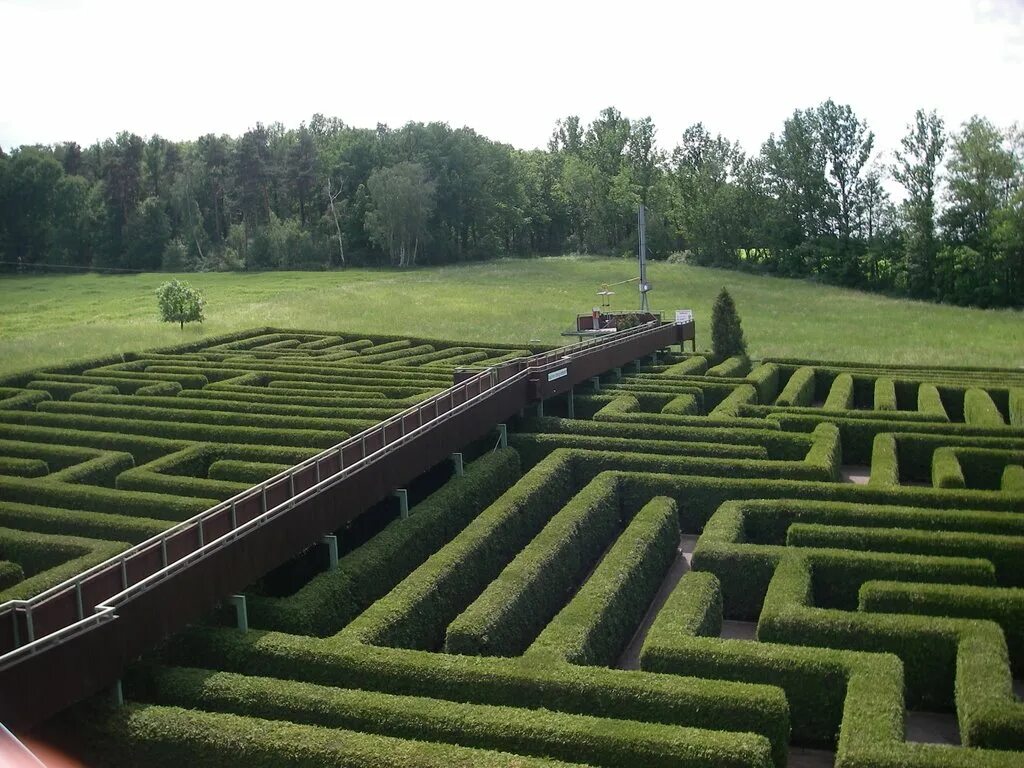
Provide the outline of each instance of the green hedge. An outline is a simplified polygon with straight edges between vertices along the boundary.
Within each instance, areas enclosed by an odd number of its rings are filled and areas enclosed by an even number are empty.
[[[937,387],[934,384],[922,383],[918,390],[918,411],[927,415],[937,421],[948,421],[949,418]]]
[[[465,527],[477,514],[495,501],[520,476],[518,456],[514,450],[501,449],[485,455],[467,466],[463,478],[455,477],[428,498],[412,508],[408,519],[395,521],[363,545],[340,558],[336,568],[317,575],[295,593],[285,598],[272,598],[253,595],[248,597],[248,612],[251,625],[309,635],[324,636],[338,631],[377,600],[383,597],[405,577]]]
[[[22,581],[26,577],[22,568],[18,563],[5,560],[0,560],[0,590],[4,590]]]
[[[662,413],[678,415],[699,415],[701,412],[700,403],[696,395],[687,393],[679,395],[671,399],[662,409]]]
[[[212,498],[190,498],[154,493],[131,491],[120,491],[108,488],[88,485],[52,482],[47,479],[39,480],[0,476],[0,500],[49,506],[66,509],[109,513],[114,510],[119,515],[144,517],[175,521],[184,520],[207,509],[217,502]]]
[[[127,404],[123,401],[113,403],[73,401],[41,403],[36,411],[64,414],[75,416],[83,415],[124,420],[133,422],[142,421],[167,423],[175,422],[204,427],[257,427],[267,429],[292,430],[341,431],[355,433],[373,425],[393,414],[392,410],[374,410],[355,418],[343,419],[323,418],[309,409],[302,415],[275,415],[271,413],[252,413],[188,408],[188,403],[181,404],[175,397],[175,407],[161,407]]]
[[[543,630],[527,651],[526,658],[532,663],[548,663],[553,660],[591,666],[613,666],[643,618],[669,567],[675,558],[680,537],[676,504],[670,499],[660,497],[652,500],[639,511],[576,595]]]
[[[446,700],[550,711],[765,735],[771,742],[777,765],[784,765],[789,733],[788,708],[782,691],[759,685],[567,665],[531,666],[490,657],[469,657],[348,644],[341,639],[313,640],[292,635],[221,629],[193,629],[178,636],[167,649],[170,662],[202,665],[213,660],[225,671],[298,680],[332,686],[436,698]]]
[[[710,425],[705,419],[702,426],[682,427],[674,425],[651,425],[623,422],[603,422],[547,417],[531,417],[520,422],[520,430],[524,432],[564,435],[581,435],[636,440],[720,443],[726,445],[753,445],[765,448],[769,458],[781,460],[801,460],[805,458],[812,441],[809,435],[797,433],[788,433],[778,430],[775,422],[768,422],[765,429],[734,428],[726,429]]]
[[[641,654],[641,667],[646,671],[755,682],[780,687],[785,691],[791,713],[792,739],[797,745],[833,748],[842,719],[849,668],[857,662],[881,663],[886,669],[895,666],[894,682],[902,696],[902,673],[897,662],[891,665],[878,658],[844,651],[735,640],[718,640],[722,622],[722,598],[716,577],[712,573],[692,571],[684,575],[656,619],[648,634]]]
[[[708,362],[706,358],[702,356],[690,356],[679,362],[664,368],[662,375],[669,377],[702,375],[708,370]]]
[[[168,382],[161,382],[143,387],[139,388],[135,393],[136,396],[174,396],[184,390],[178,382],[170,381]]]
[[[995,566],[997,582],[1007,586],[1024,586],[1024,570],[1019,567],[1024,557],[1024,538],[962,531],[949,532],[932,528],[919,530],[876,526],[866,527],[796,522],[789,529],[786,541],[788,546],[809,547],[821,547],[847,550],[962,557],[988,560]]]
[[[989,394],[984,390],[976,388],[967,389],[964,402],[964,422],[970,425],[984,427],[1000,427],[1006,424],[1001,414]]]
[[[125,515],[57,508],[9,501],[0,501],[0,526],[36,532],[76,536],[95,539],[123,541],[135,544],[158,534],[170,526],[167,521],[141,517],[129,517]]]
[[[767,592],[758,625],[758,638],[770,642],[897,654],[905,666],[908,706],[913,708],[950,707],[954,699],[953,682],[956,671],[958,645],[963,631],[970,629],[963,621],[902,614],[870,614],[814,607],[823,586],[847,592],[870,580],[939,581],[978,583],[983,574],[967,560],[945,559],[947,565],[938,568],[939,558],[916,558],[912,556],[869,556],[863,553],[809,553],[803,557],[789,556],[780,559]],[[849,567],[857,561],[860,567],[854,570]],[[865,568],[873,560],[876,567]]]
[[[779,393],[780,377],[780,370],[778,366],[772,363],[763,363],[755,368],[747,377],[747,381],[751,383],[757,391],[757,403],[771,403]]]
[[[0,455],[0,475],[11,475],[28,478],[46,476],[49,472],[49,468],[44,460],[37,459],[14,457]]]
[[[806,365],[794,371],[776,400],[774,405],[781,406],[796,406],[807,407],[813,404],[815,392],[815,369]]]
[[[996,490],[1000,489],[1003,474],[1007,466],[1024,464],[1024,440],[1016,441],[1016,448],[980,448],[968,446],[951,446],[948,450],[954,453],[960,465],[968,487],[981,489]]]
[[[0,528],[0,559],[17,563],[22,569],[24,578],[0,591],[0,601],[20,599],[27,599],[125,550],[128,545],[122,542],[97,540],[70,536],[63,534],[57,535]]]
[[[898,411],[895,385],[892,379],[885,377],[880,377],[875,380],[874,389],[874,410],[879,411]]]
[[[1009,389],[1008,404],[1009,423],[1011,426],[1024,428],[1024,386]]]
[[[166,439],[226,443],[284,445],[294,447],[325,448],[335,445],[349,436],[348,432],[301,429],[274,429],[251,426],[232,426],[165,421],[156,421],[65,413],[21,412],[0,411],[0,435],[4,434],[6,425],[15,424],[97,433],[131,434]]]
[[[589,570],[619,531],[621,525],[616,481],[607,475],[600,475],[571,499],[517,555],[479,597],[448,626],[444,648],[446,652],[473,655],[515,656],[521,654],[543,628],[566,603]]]
[[[16,410],[33,409],[36,404],[51,399],[49,393],[44,391],[19,391],[15,390],[16,393],[0,398],[0,411],[7,410]]]
[[[1001,480],[1000,488],[1004,491],[1013,493],[1024,494],[1024,466],[1016,465],[1009,465],[1005,467]]]
[[[213,480],[223,480],[255,485],[288,469],[293,465],[271,463],[255,462],[227,459],[221,459],[211,463],[208,470],[208,477]]]
[[[720,579],[728,617],[748,620],[756,619],[761,609],[762,600],[779,558],[786,554],[786,532],[794,522],[817,523],[826,526],[849,526],[895,528],[916,528],[926,531],[961,531],[970,534],[1002,535],[1011,546],[1019,542],[1024,523],[1016,514],[965,509],[923,509],[885,504],[885,499],[872,499],[869,503],[795,499],[792,494],[774,492],[779,500],[731,501],[721,504],[708,520],[692,558],[694,568],[715,572]],[[624,483],[623,494],[630,495],[633,482],[641,486],[635,493],[666,493],[676,486],[678,490],[672,494],[682,506],[693,501],[692,484],[687,482],[662,483],[640,482],[631,477]],[[933,558],[910,555],[905,563],[900,557],[849,552],[850,556],[888,568],[897,563],[916,574],[923,568],[928,571]],[[991,578],[991,565],[969,567],[973,578]],[[855,605],[855,592],[846,591],[832,597],[847,606]],[[939,558],[935,573],[946,575],[945,558]],[[746,490],[749,498],[757,498],[761,493]],[[914,577],[919,581],[937,581],[938,577],[920,578]],[[735,499],[736,491],[725,497]],[[855,498],[865,494],[850,494]]]
[[[412,739],[422,742],[438,742],[538,757],[557,758],[612,768],[638,761],[647,766],[771,766],[770,746],[766,738],[546,711],[530,712],[517,708],[444,701],[438,699],[334,688],[304,683],[190,669],[160,670],[156,682],[158,703],[220,710],[235,714]]]
[[[785,431],[808,432],[824,420],[836,424],[842,433],[844,454],[851,463],[867,464],[871,455],[873,440],[878,433],[895,432],[900,440],[920,439],[929,441],[934,445],[949,444],[951,438],[958,442],[980,438],[999,438],[1020,439],[1024,434],[1008,427],[980,427],[971,425],[921,422],[903,423],[882,418],[848,418],[832,413],[822,412],[822,415],[777,413],[769,415],[768,420],[775,422]],[[931,454],[931,448],[922,464],[922,477],[929,477]]]
[[[158,412],[161,419],[175,419],[180,411],[187,411],[183,415],[186,419],[204,421],[209,416],[215,423],[226,419],[225,424],[233,420],[227,413],[242,414],[239,423],[250,423],[257,417],[269,415],[275,417],[293,417],[299,420],[291,423],[310,422],[312,427],[322,427],[318,420],[337,420],[354,419],[379,421],[387,418],[402,409],[396,401],[376,400],[369,399],[362,402],[345,399],[326,405],[277,404],[264,401],[239,401],[228,398],[203,398],[102,395],[83,395],[76,398],[76,407],[67,410],[89,412],[94,411],[78,404],[89,402],[107,405],[107,409],[94,409],[100,413],[106,411],[113,415],[118,415],[119,411],[113,409],[145,407],[147,413]]]
[[[717,458],[738,458],[766,460],[768,456],[766,449],[758,445],[737,445],[718,443],[660,440],[644,440],[581,434],[519,432],[508,435],[509,444],[518,450],[527,469],[533,466],[557,448],[565,448],[657,454]]]
[[[116,392],[116,388],[108,385],[98,386],[94,384],[65,382],[66,381],[32,380],[25,385],[27,390],[45,392],[54,400],[67,400],[76,394],[95,391]],[[41,400],[50,398],[40,398]]]
[[[468,524],[452,541],[436,552],[385,597],[375,603],[344,630],[345,635],[371,644],[432,649],[441,647],[446,628],[501,571],[544,525],[552,513],[566,504],[574,492],[573,461],[567,451],[557,450],[533,468],[489,507]]]
[[[937,488],[965,488],[966,484],[963,471],[954,450],[947,447],[937,449],[933,455],[932,468],[932,485]]]
[[[896,438],[892,433],[884,432],[876,435],[873,442],[870,463],[870,471],[869,484],[878,487],[898,487],[900,483],[900,470]]]
[[[757,391],[753,385],[747,384],[741,384],[733,389],[709,414],[712,419],[729,418],[735,418],[739,416],[741,407],[748,404],[757,402]]]
[[[854,384],[852,376],[846,372],[837,376],[833,382],[823,406],[824,410],[851,410],[854,405]]]
[[[704,375],[708,376],[732,378],[742,377],[749,373],[751,368],[751,361],[745,356],[734,356],[726,359],[707,370]]]
[[[858,610],[868,612],[979,619],[994,621],[1001,626],[1005,634],[1011,662],[1018,674],[1024,670],[1024,589],[1013,588],[947,584],[913,583],[886,581],[867,581],[860,587]]]

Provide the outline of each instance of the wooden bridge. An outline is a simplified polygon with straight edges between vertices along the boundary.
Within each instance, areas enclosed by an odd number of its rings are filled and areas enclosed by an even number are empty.
[[[296,556],[469,443],[485,435],[528,405],[565,392],[583,382],[692,337],[692,326],[653,322],[606,337],[513,361],[481,371],[457,371],[454,386],[132,548],[28,600],[9,602],[0,607],[0,721],[18,729],[31,727],[68,706],[115,683],[128,663],[279,565]]]

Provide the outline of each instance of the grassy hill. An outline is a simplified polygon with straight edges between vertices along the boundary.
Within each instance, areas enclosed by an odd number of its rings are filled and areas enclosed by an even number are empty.
[[[72,359],[135,350],[261,325],[403,334],[472,340],[519,342],[534,339],[559,344],[559,331],[570,328],[575,313],[587,311],[598,302],[599,285],[633,277],[635,266],[631,260],[579,257],[501,261],[408,271],[356,269],[323,273],[195,274],[182,276],[207,293],[209,318],[203,325],[181,329],[158,321],[154,291],[168,274],[0,277],[0,373]],[[650,266],[652,307],[659,309],[693,308],[697,319],[698,347],[709,346],[708,325],[712,301],[723,285],[734,294],[753,356],[779,355],[876,362],[1024,367],[1024,313],[1009,310],[987,311],[915,302],[793,280],[757,276],[728,271],[658,263]],[[638,305],[635,284],[618,286],[612,308],[629,309]]]

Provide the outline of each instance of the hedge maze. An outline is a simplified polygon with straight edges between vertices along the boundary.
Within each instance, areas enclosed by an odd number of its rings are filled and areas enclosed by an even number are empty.
[[[700,355],[663,354],[530,410],[512,426],[506,449],[489,442],[468,448],[465,475],[438,478],[415,493],[409,518],[340,533],[344,554],[332,569],[311,553],[247,591],[249,632],[239,631],[224,614],[189,629],[138,666],[126,680],[127,706],[94,710],[75,721],[107,762],[133,765],[380,766],[783,766],[800,764],[796,748],[820,748],[839,766],[1020,766],[1024,758],[1024,468],[1024,371],[857,365],[805,360],[711,361]],[[77,370],[34,372],[6,385],[0,407],[1,533],[4,594],[29,593],[62,568],[78,567],[189,514],[449,383],[452,364],[485,365],[513,349],[267,331],[229,341]],[[952,725],[955,745],[921,735],[912,726],[926,713]]]
[[[0,381],[0,600],[29,597],[233,495],[451,385],[452,365],[493,362],[529,352],[502,347],[261,329],[178,348],[15,374]]]

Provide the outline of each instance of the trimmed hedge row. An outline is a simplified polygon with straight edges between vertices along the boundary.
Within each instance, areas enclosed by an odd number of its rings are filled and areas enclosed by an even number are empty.
[[[126,404],[122,402],[111,403],[97,402],[54,402],[40,403],[36,412],[67,414],[71,416],[92,416],[106,418],[122,419],[133,423],[141,421],[166,423],[177,422],[200,427],[256,427],[281,430],[342,431],[355,433],[372,426],[393,413],[388,411],[354,419],[338,419],[322,418],[308,412],[302,416],[283,416],[266,413],[251,413],[200,409],[194,410],[186,403],[173,407],[160,407]]]
[[[473,602],[447,628],[444,648],[445,652],[473,655],[519,656],[543,628],[565,604],[594,563],[618,533],[621,525],[616,481],[608,475],[600,475],[575,495],[512,560]]]
[[[959,531],[951,532],[940,530],[919,530],[873,526],[869,527],[795,522],[789,528],[786,540],[788,546],[825,548],[858,551],[884,552],[973,558],[990,561],[994,566],[998,583],[1007,586],[1024,586],[1024,570],[1019,567],[1024,555],[1024,537],[1016,537]]]
[[[937,488],[965,488],[966,484],[963,472],[955,451],[948,447],[937,448],[933,455],[932,468],[932,485]]]
[[[898,487],[900,483],[900,470],[896,437],[891,433],[879,433],[874,437],[870,461],[870,471],[869,484],[878,487]]]
[[[751,361],[745,356],[734,356],[726,359],[712,367],[707,369],[704,375],[709,376],[733,378],[743,377],[751,371]]]
[[[733,389],[709,414],[710,418],[716,421],[722,418],[730,419],[739,417],[742,406],[757,402],[757,392],[754,386],[749,384],[741,384]]]
[[[708,368],[708,361],[706,357],[700,356],[690,356],[679,362],[671,365],[664,368],[660,374],[667,377],[684,376],[694,376],[704,374]]]
[[[342,631],[344,636],[370,644],[396,647],[436,649],[442,645],[446,628],[501,571],[544,525],[552,512],[564,506],[574,492],[573,459],[566,450],[556,450],[527,473],[516,484],[473,520],[453,539],[430,557],[392,591],[372,605]]]
[[[167,521],[141,517],[129,517],[125,515],[66,509],[0,500],[0,526],[8,527],[26,531],[76,536],[95,539],[123,541],[133,544],[139,543],[165,530],[169,525]]]
[[[895,384],[892,379],[885,377],[880,377],[875,380],[874,387],[874,411],[898,411],[898,406]]]
[[[84,483],[101,486],[112,487],[121,473],[132,468],[134,464],[134,458],[129,453],[105,451],[100,455],[79,464],[67,467],[51,474],[47,480],[66,483]]]
[[[1024,494],[1024,466],[1016,465],[1009,465],[1005,467],[1001,480],[1000,489],[1007,492]]]
[[[649,632],[641,654],[641,668],[646,671],[755,682],[779,687],[784,690],[790,707],[793,743],[803,746],[833,748],[842,720],[850,668],[867,663],[878,664],[895,673],[891,682],[898,686],[902,717],[902,671],[894,658],[870,656],[846,651],[718,639],[723,619],[721,594],[717,578],[710,572],[691,571],[685,574],[673,591]]]
[[[972,388],[967,390],[964,401],[964,422],[970,425],[984,427],[1000,427],[1006,424],[1001,414],[989,394],[984,389]]]
[[[961,632],[967,628],[962,620],[894,614],[871,614],[815,607],[822,581],[835,583],[835,579],[844,579],[843,591],[856,590],[866,581],[877,580],[923,581],[936,580],[979,584],[980,570],[972,576],[968,560],[944,559],[949,563],[944,569],[937,568],[939,558],[922,558],[915,564],[913,556],[877,558],[860,553],[830,553],[826,556],[811,551],[804,556],[787,556],[780,559],[766,594],[758,625],[758,638],[770,642],[897,654],[904,665],[909,706],[919,708],[952,706],[954,699],[953,681],[956,674],[957,653]],[[853,571],[848,566],[857,560],[866,565],[873,558],[880,567]],[[831,559],[833,567],[824,569]]]
[[[971,446],[956,446],[948,448],[955,456],[960,465],[968,487],[995,490],[1000,489],[1003,472],[1008,465],[1024,465],[1024,440],[1018,441],[1016,449],[969,447]]]
[[[177,496],[137,491],[119,491],[99,486],[53,482],[48,479],[37,480],[0,476],[0,500],[48,506],[66,509],[110,513],[116,510],[117,515],[152,518],[173,521],[184,520],[207,509],[217,503],[213,498],[185,498]]]
[[[949,418],[942,400],[938,389],[935,385],[927,383],[923,383],[919,386],[918,393],[917,406],[919,412],[927,415],[937,421],[948,421]]]
[[[350,436],[348,432],[301,429],[271,429],[252,426],[231,426],[120,418],[79,414],[35,412],[0,412],[0,425],[15,424],[27,426],[49,427],[61,430],[73,429],[93,433],[124,433],[169,439],[203,442],[282,445],[294,447],[325,448],[333,446]]]
[[[49,468],[45,461],[37,459],[14,457],[0,455],[0,475],[11,475],[28,478],[46,476],[49,472]]]
[[[701,411],[699,399],[695,394],[685,393],[677,396],[673,398],[663,407],[661,412],[667,414],[688,416],[689,415],[699,415]]]
[[[808,407],[813,404],[815,392],[815,371],[813,367],[806,366],[798,369],[792,374],[776,400],[774,404],[778,406],[795,406]]]
[[[728,616],[751,621],[757,618],[766,589],[779,559],[788,552],[784,544],[790,526],[796,523],[811,523],[829,527],[854,526],[876,528],[915,528],[921,531],[958,531],[968,538],[984,535],[994,538],[1001,537],[1015,547],[1024,531],[1024,521],[1013,513],[928,509],[909,507],[864,505],[845,503],[786,499],[775,501],[732,501],[724,503],[709,519],[693,555],[693,568],[715,572],[720,579]],[[829,592],[830,598],[849,608],[856,604],[855,591],[841,589],[839,593]],[[973,578],[991,578],[994,572],[988,562],[967,566]],[[944,562],[947,558],[932,558],[908,555],[909,568],[922,567],[927,571],[931,560]],[[883,555],[880,560],[864,560],[869,563],[890,563]],[[934,581],[942,579],[930,577],[916,581]],[[849,552],[850,557],[861,557],[861,553]],[[902,562],[899,556],[890,562]]]
[[[590,666],[612,666],[628,643],[647,610],[677,552],[680,537],[676,504],[670,499],[657,496],[639,511],[576,595],[543,630],[527,651],[525,658],[532,663],[559,661]]]
[[[36,403],[42,402],[51,399],[49,393],[44,391],[16,391],[17,393],[0,399],[0,411],[7,410],[32,409]]]
[[[1011,426],[1024,428],[1024,386],[1009,389],[1008,405],[1009,423]]]
[[[1011,663],[1018,673],[1024,669],[1024,590],[1017,588],[883,581],[867,581],[860,587],[858,610],[868,612],[979,619],[994,621],[1001,626],[1006,636]]]
[[[770,363],[763,363],[756,367],[747,377],[747,381],[751,383],[757,391],[757,403],[770,403],[775,399],[779,392],[780,377],[781,373],[777,365]]]
[[[529,432],[521,432],[508,435],[509,444],[518,450],[522,457],[525,468],[531,468],[556,448],[565,448],[629,452],[683,456],[767,460],[768,454],[763,446],[663,440],[642,440],[594,435],[563,433],[553,434]]]
[[[66,580],[77,574],[114,556],[128,547],[126,543],[114,541],[104,541],[70,536],[63,534],[56,535],[0,528],[0,559],[15,562],[22,568],[24,578],[0,591],[0,601],[27,599]]]
[[[393,522],[363,545],[340,558],[336,568],[317,575],[299,590],[286,598],[273,598],[254,595],[248,597],[248,614],[252,625],[307,635],[326,636],[342,628],[377,600],[383,597],[405,577],[465,527],[477,514],[495,501],[520,475],[518,456],[514,450],[501,449],[485,455],[468,465],[463,476],[453,478],[434,494],[412,508],[408,519]]]
[[[728,732],[761,734],[769,739],[777,766],[785,765],[789,712],[782,692],[766,686],[665,675],[641,675],[635,672],[568,665],[534,666],[488,657],[469,657],[350,644],[340,638],[317,640],[290,635],[220,629],[192,629],[178,636],[168,648],[170,662],[202,665],[213,660],[223,670],[292,679],[339,687],[362,689],[472,703],[519,707],[523,710],[547,710],[600,717],[703,728]]]
[[[117,391],[115,387],[104,385],[99,386],[85,383],[74,383],[61,381],[33,380],[26,384],[26,390],[43,392],[49,395],[49,398],[39,398],[39,400],[51,399],[58,400],[68,400],[73,395],[85,392],[91,392],[97,390],[105,392]]]
[[[271,421],[292,424],[285,417],[290,417],[311,423],[313,427],[321,427],[329,421],[351,419],[382,421],[402,409],[395,406],[387,407],[387,401],[370,400],[370,407],[352,406],[346,397],[345,405],[335,404],[331,406],[286,405],[249,401],[234,401],[230,399],[129,396],[100,394],[102,395],[84,395],[76,398],[74,407],[67,409],[72,412],[91,412],[103,415],[118,415],[120,408],[145,408],[147,413],[160,413],[162,419],[174,418],[178,412],[187,411],[181,415],[189,419],[203,420],[208,416],[215,422],[226,419],[225,423],[234,422],[226,413],[244,414],[237,422],[244,424],[267,415],[283,418]],[[91,409],[79,403],[94,403],[107,407]]]
[[[222,459],[211,462],[207,473],[210,480],[232,481],[250,486],[257,484],[290,468],[291,464],[278,464],[227,459]]]
[[[767,450],[768,458],[779,460],[804,460],[812,442],[811,435],[799,433],[788,433],[772,428],[763,430],[738,428],[726,430],[703,421],[703,426],[696,426],[687,428],[673,425],[648,425],[639,423],[590,421],[549,417],[532,417],[521,421],[520,429],[524,432],[565,435],[581,435],[638,440],[721,443],[727,445],[749,445],[760,446]]]
[[[22,581],[26,577],[22,568],[18,563],[5,560],[0,560],[0,590],[4,590]]]
[[[834,413],[829,414],[822,411],[821,415],[777,413],[769,414],[766,420],[777,423],[783,431],[809,432],[820,422],[827,421],[837,425],[842,433],[844,454],[853,463],[868,463],[871,453],[873,440],[877,434],[885,432],[896,432],[901,440],[920,439],[938,440],[940,444],[948,444],[952,440],[959,442],[966,438],[999,438],[1020,439],[1024,434],[1008,427],[980,427],[971,425],[921,422],[903,424],[881,418],[847,418]],[[931,451],[923,465],[923,477],[927,477],[930,470]]]
[[[545,711],[528,712],[518,708],[444,701],[438,699],[327,687],[299,682],[248,677],[230,673],[214,673],[192,669],[159,670],[156,681],[158,703],[225,710],[235,714],[405,738],[425,742],[438,742],[545,758],[557,758],[612,768],[639,760],[645,765],[667,768],[717,765],[728,766],[771,765],[770,745],[763,736],[731,734],[664,725]]]
[[[822,407],[826,410],[838,410],[843,411],[853,409],[854,403],[854,384],[852,376],[846,372],[836,377],[831,387]]]

